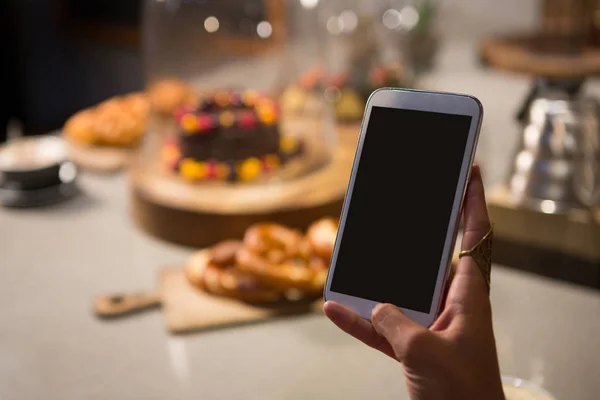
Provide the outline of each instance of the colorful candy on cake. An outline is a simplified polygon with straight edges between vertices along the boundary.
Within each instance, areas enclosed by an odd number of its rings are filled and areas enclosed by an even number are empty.
[[[264,94],[253,90],[242,91],[229,90],[218,92],[200,99],[193,105],[180,106],[173,114],[179,131],[163,148],[162,158],[167,167],[189,181],[253,181],[276,170],[291,159],[301,154],[303,150],[303,143],[295,138],[282,135],[279,126],[280,111],[276,101]]]

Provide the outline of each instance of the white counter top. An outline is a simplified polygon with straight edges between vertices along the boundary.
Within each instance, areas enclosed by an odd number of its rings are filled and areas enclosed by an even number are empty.
[[[407,399],[400,366],[338,331],[323,316],[317,315],[177,337],[166,335],[160,311],[111,322],[100,322],[91,315],[90,306],[95,294],[154,288],[158,268],[182,262],[191,251],[157,241],[136,230],[128,216],[126,178],[84,176],[81,183],[87,195],[49,209],[29,211],[0,210],[0,400],[181,399],[242,399],[246,400],[315,399]],[[503,373],[539,382],[562,400],[594,400],[600,398],[600,293],[497,267],[492,271],[494,319]],[[472,93],[480,97],[486,108],[486,121],[479,155],[489,183],[501,177],[515,134],[509,120],[526,89],[527,80],[476,70],[469,47],[458,46],[441,61],[448,67],[431,79],[440,88]]]

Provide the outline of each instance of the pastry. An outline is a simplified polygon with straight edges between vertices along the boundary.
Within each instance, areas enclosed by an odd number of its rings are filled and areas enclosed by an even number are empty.
[[[157,82],[149,87],[148,94],[150,105],[153,111],[164,115],[171,116],[180,105],[187,104],[193,104],[197,101],[197,97],[190,85],[175,79],[165,79]]]
[[[94,107],[80,111],[67,120],[64,127],[65,135],[72,141],[83,145],[120,147],[129,148],[138,145],[144,134],[146,125],[148,106],[144,94],[134,93],[128,95],[115,97],[105,101]]]
[[[294,289],[303,293],[312,294],[320,293],[323,289],[327,274],[327,264],[319,257],[314,254],[310,246],[301,233],[281,225],[270,223],[264,223],[252,226],[247,230],[243,240],[244,245],[236,252],[236,261],[239,269],[252,276],[264,285],[285,290]]]
[[[234,240],[223,241],[210,248],[194,253],[185,265],[184,270],[189,282],[203,291],[214,295],[257,304],[277,303],[283,301],[310,301],[321,297],[327,276],[328,264],[337,232],[337,219],[325,218],[312,224],[306,236],[298,231],[276,223],[259,223],[248,228],[242,241]]]
[[[77,143],[90,145],[97,143],[97,136],[94,128],[96,119],[96,109],[90,108],[78,112],[68,119],[65,124],[63,130],[69,139]]]
[[[333,218],[324,218],[313,223],[309,228],[306,235],[308,242],[313,250],[318,256],[323,258],[328,265],[330,261],[335,243],[338,229],[339,221]]]
[[[224,241],[208,249],[202,250],[193,254],[184,267],[185,274],[190,282],[195,286],[208,293],[251,303],[270,303],[280,301],[285,293],[281,290],[267,287],[251,276],[239,270],[236,266],[235,255],[242,245],[240,241]]]

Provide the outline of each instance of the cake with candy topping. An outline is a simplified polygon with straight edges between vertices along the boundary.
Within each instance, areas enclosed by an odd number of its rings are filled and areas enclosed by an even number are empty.
[[[332,74],[326,74],[326,70],[319,65],[314,66],[301,76],[297,83],[293,84],[285,91],[282,101],[282,106],[287,112],[295,114],[308,114],[313,113],[321,107],[320,101],[321,97],[332,104],[337,121],[354,123],[362,120],[367,101],[372,92],[379,88],[386,87],[410,87],[411,83],[400,65],[394,64],[386,67],[376,66],[365,66],[361,64],[353,65],[347,72]]]
[[[220,91],[200,99],[194,104],[179,107],[174,114],[178,133],[163,148],[163,160],[168,167],[189,181],[253,181],[275,170],[302,152],[302,143],[292,137],[282,135],[279,126],[280,111],[277,102],[265,94],[250,90],[242,91]]]
[[[347,73],[336,74],[330,77],[328,83],[329,90],[335,89],[335,110],[336,118],[341,122],[358,122],[362,120],[367,101],[370,95],[379,88],[388,87],[409,87],[410,85],[403,73],[402,67],[398,65],[386,66],[388,67],[374,66],[366,70],[361,70],[357,68],[352,69]]]

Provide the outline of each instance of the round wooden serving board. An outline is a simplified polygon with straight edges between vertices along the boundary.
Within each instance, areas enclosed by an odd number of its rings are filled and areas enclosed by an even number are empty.
[[[235,184],[196,185],[186,183],[151,168],[131,168],[132,212],[135,222],[147,233],[167,241],[196,248],[206,247],[226,239],[241,238],[248,227],[255,223],[270,221],[284,224],[299,229],[306,229],[313,221],[326,216],[339,216],[352,167],[358,136],[350,135],[340,138],[339,145],[326,166],[297,178],[270,183],[251,185]]]
[[[572,49],[570,53],[565,49],[553,49],[551,41],[535,35],[513,36],[499,36],[487,38],[482,41],[480,47],[480,53],[483,60],[492,67],[506,71],[550,78],[570,79],[584,78],[591,75],[596,75],[600,73],[600,47],[586,47],[578,50]]]

